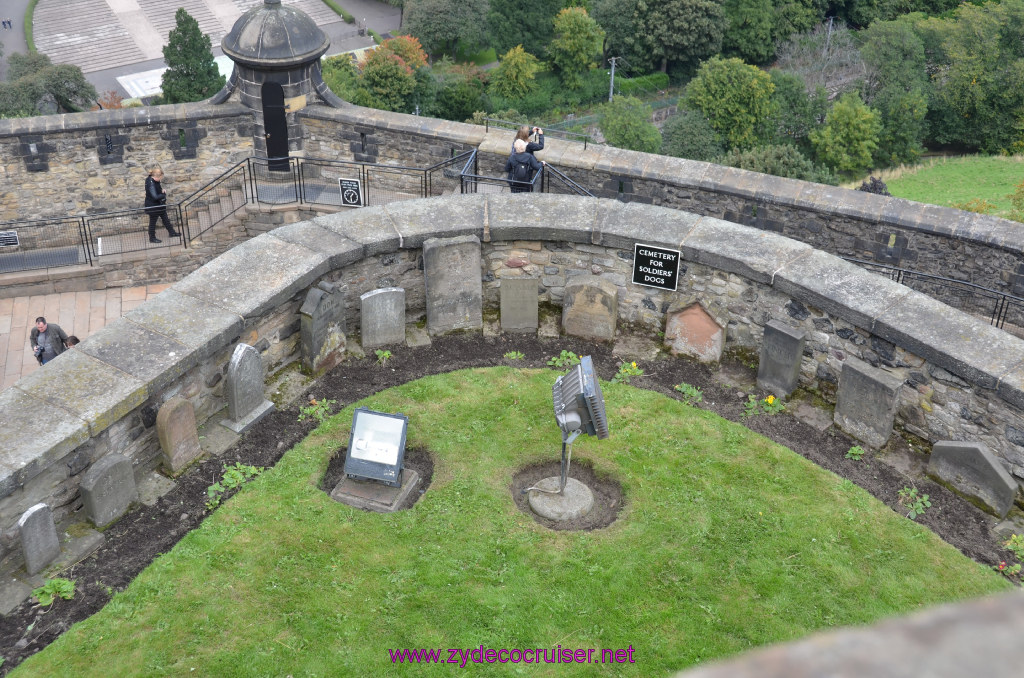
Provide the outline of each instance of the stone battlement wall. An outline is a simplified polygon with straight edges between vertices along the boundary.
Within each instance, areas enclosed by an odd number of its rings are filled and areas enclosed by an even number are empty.
[[[600,197],[673,207],[786,235],[828,252],[963,280],[1006,293],[1024,296],[1024,231],[1018,223],[987,216],[687,160],[551,139],[540,156]],[[18,119],[0,120],[0,222],[100,212],[141,206],[146,164],[160,163],[169,177],[165,184],[173,200],[181,200],[253,152],[253,111],[234,103],[215,106],[199,103]],[[310,157],[426,168],[471,148],[480,149],[479,173],[500,177],[510,146],[510,131],[356,107],[340,109],[312,106],[295,113],[303,128],[302,153]]]
[[[231,249],[0,395],[0,559],[18,562],[17,519],[30,506],[45,501],[60,519],[80,507],[80,476],[102,457],[117,452],[131,459],[137,477],[158,465],[160,454],[154,424],[159,408],[174,395],[189,399],[201,424],[224,408],[223,375],[232,350],[239,341],[255,346],[271,373],[298,358],[299,305],[309,289],[324,280],[339,282],[347,298],[349,332],[359,327],[359,294],[381,287],[405,287],[408,320],[424,317],[426,300],[421,248],[427,239],[474,235],[481,241],[483,298],[486,308],[496,308],[502,280],[525,277],[539,279],[541,299],[560,304],[567,284],[576,276],[597,276],[618,289],[618,318],[652,334],[665,328],[667,314],[696,302],[725,330],[727,346],[759,347],[766,323],[774,319],[809,332],[799,381],[829,397],[847,359],[852,356],[881,368],[901,382],[897,420],[927,440],[982,440],[1018,480],[1024,476],[1024,342],[912,290],[784,236],[685,212],[642,204],[564,196],[475,195],[412,201],[339,213],[283,226]],[[655,290],[630,283],[633,246],[638,242],[682,251],[684,269],[677,292]]]

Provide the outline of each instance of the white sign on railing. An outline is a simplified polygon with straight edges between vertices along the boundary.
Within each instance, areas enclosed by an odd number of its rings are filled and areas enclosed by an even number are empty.
[[[10,230],[12,231],[0,231],[0,247],[16,247],[20,245],[17,231]]]

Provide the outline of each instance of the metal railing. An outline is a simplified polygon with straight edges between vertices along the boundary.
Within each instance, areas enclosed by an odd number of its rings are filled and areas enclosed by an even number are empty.
[[[847,261],[904,285],[975,317],[987,319],[990,324],[1024,339],[1024,299],[987,288],[968,282],[848,257],[842,257]]]
[[[0,274],[77,265],[91,264],[92,260],[85,236],[83,218],[71,217],[7,223],[0,225],[0,231],[5,237],[0,240]]]
[[[208,184],[197,191],[180,203],[179,209],[189,242],[198,237],[244,207],[248,202],[248,187],[247,174],[248,160],[244,160],[225,172]]]
[[[156,247],[168,247],[178,244],[187,245],[188,239],[183,227],[178,205],[166,205],[166,215],[176,235],[171,236],[167,231],[161,218],[156,218],[155,232],[161,243],[151,243],[149,237],[149,227],[152,215],[143,208],[116,212],[104,213],[83,218],[88,245],[94,260],[106,256],[146,250]]]

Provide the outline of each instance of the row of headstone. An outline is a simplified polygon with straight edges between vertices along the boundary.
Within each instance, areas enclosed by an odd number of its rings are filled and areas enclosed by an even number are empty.
[[[870,365],[856,358],[848,357],[842,366],[833,421],[841,429],[870,447],[878,449],[886,444],[892,432],[903,381],[895,375]],[[928,473],[962,494],[972,498],[999,517],[1005,517],[1013,505],[1019,486],[1005,468],[983,443],[941,441],[934,444],[929,460]],[[757,385],[785,399],[797,386],[806,338],[805,332],[774,320],[766,324],[761,349]]]

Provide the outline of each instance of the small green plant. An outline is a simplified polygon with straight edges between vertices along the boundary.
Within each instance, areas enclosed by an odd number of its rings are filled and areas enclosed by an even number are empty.
[[[1014,554],[1018,560],[1024,560],[1024,536],[1012,534],[1008,540],[1003,543],[1003,546]]]
[[[75,582],[71,580],[63,578],[55,578],[46,580],[43,586],[33,590],[33,595],[42,606],[50,607],[57,597],[67,600],[73,599],[75,589]]]
[[[297,421],[303,421],[307,418],[311,418],[316,419],[321,425],[330,413],[330,407],[338,402],[333,399],[325,399],[319,400],[311,398],[308,406],[300,408],[300,414]]]
[[[377,359],[377,363],[383,368],[392,357],[392,352],[388,350],[376,349],[375,354]]]
[[[208,499],[205,503],[207,509],[212,510],[220,505],[224,495],[228,492],[237,489],[247,482],[261,473],[263,468],[246,465],[237,462],[233,465],[223,467],[224,473],[222,479],[207,488]]]
[[[785,407],[784,403],[778,398],[771,394],[760,400],[754,395],[750,394],[744,406],[744,412],[741,416],[745,418],[756,416],[760,414],[774,415],[784,411]]]
[[[918,516],[923,514],[931,505],[928,494],[919,495],[918,489],[905,487],[898,491],[899,499],[899,503],[908,509],[907,517],[913,520]]]
[[[681,393],[683,401],[686,405],[694,406],[703,400],[702,390],[689,384],[684,382],[674,386],[674,390]]]
[[[853,446],[846,452],[845,458],[851,459],[855,461],[860,461],[865,453],[865,450],[859,446]]]
[[[612,377],[611,381],[615,383],[622,383],[629,384],[632,378],[644,375],[644,370],[638,367],[636,361],[632,362],[622,362],[619,367],[617,373]]]
[[[1021,564],[1007,565],[1006,561],[1000,561],[998,565],[992,567],[993,569],[1011,579],[1015,578],[1019,576],[1022,568]]]
[[[578,355],[570,351],[562,350],[560,354],[551,358],[547,362],[548,365],[564,369],[572,367],[581,363]]]
[[[518,351],[509,351],[504,354],[504,358],[511,360],[521,360],[526,356],[522,352]]]

